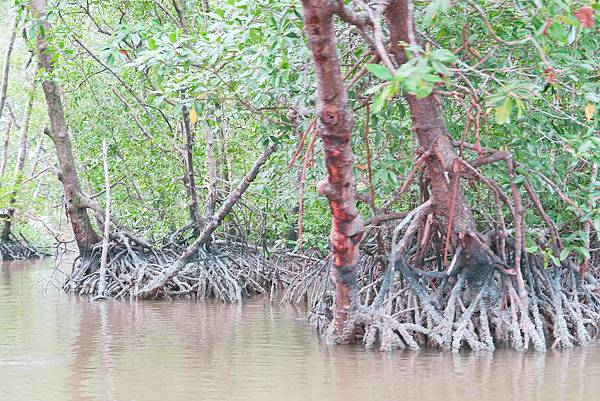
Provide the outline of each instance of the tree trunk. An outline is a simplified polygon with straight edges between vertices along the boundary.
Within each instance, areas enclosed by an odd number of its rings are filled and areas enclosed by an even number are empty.
[[[471,210],[464,197],[459,181],[459,177],[461,165],[455,153],[443,119],[439,103],[434,94],[421,99],[407,93],[405,97],[410,110],[413,126],[421,151],[427,155],[425,159],[425,174],[431,189],[432,210],[442,227],[447,227],[446,250],[450,245],[461,247],[460,262],[470,276],[471,287],[477,287],[493,268],[492,253],[478,236]],[[407,61],[407,57],[399,42],[412,43],[418,35],[414,27],[413,13],[407,0],[394,0],[387,8],[385,14],[390,33],[390,50],[399,66]]]
[[[7,127],[5,133],[5,138],[3,142],[2,154],[0,162],[0,187],[2,184],[2,179],[4,175],[6,168],[8,156],[8,149],[10,142],[10,137],[13,121],[11,116],[8,121]]]
[[[34,155],[33,161],[30,168],[30,177],[33,177],[36,173],[37,168],[41,158],[44,151],[43,146],[44,139],[45,137],[44,136],[40,136],[37,143],[36,148]]]
[[[230,187],[233,182],[233,171],[231,159],[229,153],[230,135],[229,128],[226,124],[223,114],[220,122],[219,134],[220,144],[218,153],[220,158],[219,162],[221,170],[221,177],[224,183],[223,186],[223,191],[226,193],[230,192]]]
[[[82,192],[73,157],[71,140],[66,125],[59,87],[48,77],[42,84],[47,105],[51,128],[48,134],[54,143],[59,165],[59,172],[58,177],[63,186],[66,209],[66,213],[70,221],[77,244],[81,253],[86,255],[91,246],[98,242],[99,238],[91,225],[87,210],[86,199]],[[37,35],[37,49],[40,66],[48,76],[52,75],[53,67],[47,44],[43,37]],[[31,8],[35,19],[37,17],[47,36],[50,32],[50,26],[46,19],[46,0],[31,0]]]
[[[183,31],[185,35],[188,35],[188,30],[186,21],[185,10],[185,0],[173,0],[173,5],[178,15],[179,20],[179,24]]]
[[[5,53],[3,70],[2,75],[2,81],[0,91],[0,118],[2,117],[3,111],[6,101],[9,78],[10,60],[16,37],[16,34],[18,26],[19,17],[18,13],[17,13],[13,27],[11,31],[10,38]]]
[[[453,198],[456,198],[455,215],[453,222],[453,235],[475,232],[474,224],[470,209],[465,203],[464,198],[459,186],[454,197],[452,181],[454,161],[456,157],[443,118],[438,101],[433,94],[418,100],[415,95],[407,94],[405,97],[409,106],[414,129],[416,133],[418,142],[423,152],[431,153],[425,160],[428,180],[430,181],[434,213],[439,216],[449,217],[452,208]],[[409,11],[405,0],[395,0],[388,6],[386,16],[390,30],[391,51],[399,65],[404,64],[407,60],[404,50],[399,44],[400,40],[410,44],[410,36],[416,37],[416,32],[409,32],[414,27],[413,16]]]
[[[364,230],[363,223],[355,206],[354,179],[352,173],[353,157],[351,143],[353,124],[353,116],[348,107],[347,90],[343,82],[337,53],[334,29],[334,14],[340,5],[336,1],[303,0],[303,14],[306,32],[316,74],[318,95],[317,104],[318,132],[323,144],[328,176],[318,184],[318,191],[327,197],[332,215],[332,225],[330,237],[333,261],[331,275],[335,288],[335,300],[332,339],[337,342],[349,342],[353,340],[354,323],[356,304],[356,269],[359,251],[358,245]]]
[[[9,197],[9,206],[7,210],[8,217],[4,222],[2,232],[0,238],[3,241],[8,241],[11,233],[12,221],[15,212],[14,205],[16,203],[18,191],[23,179],[24,168],[27,151],[27,140],[28,132],[35,95],[36,88],[35,85],[35,71],[31,81],[31,87],[29,93],[28,100],[19,135],[17,156],[14,173],[13,184]]]
[[[211,128],[206,122],[205,127],[205,144],[207,176],[207,187],[208,191],[204,213],[203,218],[205,220],[209,219],[213,214],[215,205],[217,198],[217,165],[214,152],[214,136]]]
[[[200,221],[199,207],[195,181],[193,162],[193,141],[194,143],[193,129],[190,120],[188,107],[183,107],[183,129],[185,134],[186,144],[186,149],[184,155],[184,159],[186,170],[186,174],[185,183],[187,192],[190,199],[190,221],[196,227]],[[179,20],[179,25],[185,35],[188,35],[188,26],[186,20],[185,0],[173,0],[173,5],[176,10]],[[186,42],[186,46],[191,50],[192,47],[190,42]]]
[[[194,169],[193,164],[193,131],[190,122],[188,109],[184,106],[183,113],[183,127],[186,143],[186,148],[184,154],[184,161],[186,169],[186,176],[185,183],[187,192],[190,199],[190,207],[189,205],[191,223],[195,225],[199,223],[199,209],[196,189]]]
[[[99,271],[98,292],[97,298],[104,298],[106,295],[106,279],[108,258],[110,235],[111,203],[112,203],[111,192],[111,186],[109,174],[108,153],[108,145],[105,139],[103,141],[103,161],[105,184],[105,203],[104,224],[102,248]]]

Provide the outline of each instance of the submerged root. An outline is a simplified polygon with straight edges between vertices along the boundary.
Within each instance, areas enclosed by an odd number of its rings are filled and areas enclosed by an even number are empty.
[[[21,241],[12,235],[9,241],[0,241],[0,261],[5,260],[17,260],[34,259],[49,256],[49,254],[37,248],[33,244],[29,243],[24,237]]]
[[[597,285],[580,279],[578,272],[566,263],[562,266],[544,266],[544,259],[527,253],[527,261],[521,269],[526,281],[526,293],[522,294],[518,292],[513,271],[492,265],[492,259],[480,255],[476,258],[464,256],[469,253],[464,250],[455,269],[449,273],[430,263],[420,269],[408,265],[404,258],[399,258],[390,270],[381,256],[365,255],[361,258],[357,275],[359,283],[358,297],[359,301],[351,324],[355,325],[356,341],[361,341],[366,348],[377,348],[383,351],[406,348],[415,349],[431,346],[456,352],[466,347],[476,351],[490,351],[503,344],[521,351],[529,349],[543,351],[550,347],[569,347],[588,344],[593,336],[598,333],[597,325],[600,320],[600,298]],[[312,294],[313,309],[311,319],[320,333],[326,334],[331,323],[333,294],[327,273],[327,265],[322,262],[313,265],[302,282],[294,282],[288,290],[288,300],[299,300],[304,295]],[[416,253],[414,245],[408,259],[414,259]],[[387,275],[393,278],[386,284]]]
[[[197,256],[155,293],[154,298],[193,298],[202,299],[213,298],[228,302],[240,302],[244,296],[271,293],[287,285],[290,277],[297,274],[296,270],[279,268],[281,258],[291,258],[287,255],[279,255],[267,258],[258,251],[237,245],[213,244],[210,250],[200,250]],[[89,256],[75,260],[71,273],[66,276],[63,287],[66,292],[93,296],[97,298],[126,298],[135,299],[144,287],[164,270],[177,261],[179,254],[178,249],[164,248],[159,250],[148,248],[134,248],[126,241],[111,241],[106,271],[105,294],[99,294],[101,276],[100,271],[101,244],[94,248]]]

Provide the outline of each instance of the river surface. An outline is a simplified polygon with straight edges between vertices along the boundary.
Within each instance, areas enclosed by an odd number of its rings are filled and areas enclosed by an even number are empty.
[[[600,345],[565,351],[550,351],[545,354],[527,353],[500,350],[492,354],[454,354],[435,351],[379,353],[364,350],[359,347],[332,347],[320,342],[299,311],[262,300],[248,301],[241,305],[227,305],[216,302],[92,302],[87,298],[69,297],[47,283],[54,260],[49,259],[39,262],[6,262],[0,265],[0,401],[109,400],[258,400],[262,401],[313,400],[358,400],[381,401],[419,400],[502,401],[600,400]]]

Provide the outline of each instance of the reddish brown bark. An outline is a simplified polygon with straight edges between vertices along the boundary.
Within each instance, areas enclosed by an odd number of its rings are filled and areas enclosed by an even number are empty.
[[[496,264],[500,261],[483,241],[477,232],[471,210],[463,194],[458,176],[461,172],[463,165],[455,153],[444,122],[439,102],[434,94],[421,99],[408,93],[405,97],[409,106],[413,125],[421,151],[425,156],[425,175],[431,191],[432,208],[438,223],[448,228],[444,253],[448,252],[450,246],[463,249],[457,263],[463,267],[470,288],[477,288],[483,285]],[[390,33],[390,50],[399,66],[408,60],[400,42],[411,43],[419,39],[415,27],[411,5],[407,0],[393,0],[388,7],[385,14]],[[524,289],[520,287],[522,294]]]
[[[460,166],[455,165],[456,156],[445,125],[438,101],[433,94],[418,100],[415,95],[407,94],[405,97],[409,106],[414,129],[422,152],[429,155],[425,159],[425,171],[430,184],[433,210],[435,214],[452,220],[451,231],[452,240],[475,233],[475,227],[470,208],[466,203],[459,185],[454,192],[453,184],[455,172]],[[389,27],[391,40],[390,49],[393,56],[398,64],[404,64],[407,60],[404,50],[398,43],[403,42],[410,43],[411,39],[417,37],[414,27],[413,16],[408,7],[408,3],[404,0],[394,0],[386,10],[386,19]]]
[[[328,176],[318,184],[318,191],[327,197],[332,215],[332,225],[330,239],[333,255],[332,281],[335,287],[335,295],[333,336],[336,341],[346,342],[352,340],[353,319],[356,297],[356,267],[358,259],[358,244],[364,229],[363,224],[355,205],[354,182],[352,171],[353,157],[351,143],[353,124],[353,116],[348,107],[347,90],[343,82],[336,47],[334,28],[334,15],[342,2],[334,1],[302,0],[306,35],[311,52],[316,73],[318,98],[317,103],[318,131],[323,143]]]
[[[87,210],[86,199],[83,194],[77,173],[74,160],[71,141],[66,124],[60,92],[58,85],[48,78],[42,82],[42,85],[47,105],[51,128],[48,133],[54,143],[59,165],[59,172],[58,177],[63,186],[66,213],[70,221],[77,244],[81,253],[85,254],[99,239],[90,222]],[[38,34],[37,39],[37,50],[39,62],[39,66],[48,77],[52,75],[53,67],[47,44],[44,38]],[[30,5],[34,18],[38,19],[40,24],[44,29],[46,35],[50,35],[51,29],[45,15],[46,0],[32,0]]]

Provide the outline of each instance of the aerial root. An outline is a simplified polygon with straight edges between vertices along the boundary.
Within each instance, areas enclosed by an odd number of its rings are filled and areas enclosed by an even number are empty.
[[[588,344],[598,332],[597,324],[600,320],[600,298],[594,287],[585,284],[574,270],[563,266],[545,267],[541,258],[527,253],[528,262],[522,268],[523,276],[527,278],[525,295],[518,292],[514,276],[499,269],[489,269],[483,279],[468,270],[472,269],[485,270],[479,265],[466,265],[460,261],[456,274],[428,276],[425,271],[411,267],[402,258],[391,275],[379,255],[362,255],[357,271],[358,289],[358,304],[351,324],[356,326],[356,341],[361,341],[366,348],[387,351],[394,349],[418,349],[431,346],[455,352],[465,348],[477,351],[493,351],[500,343],[521,351],[532,349],[543,353],[548,347],[569,347]],[[332,315],[333,293],[328,276],[328,263],[321,261],[304,270],[301,277],[294,277],[286,294],[288,300],[296,302],[309,298],[313,306],[311,320],[321,334],[327,334]],[[383,288],[386,275],[393,277],[387,288]],[[378,297],[384,290],[388,295]],[[416,254],[414,247],[409,255]]]
[[[217,246],[213,244],[210,251],[206,250],[199,251],[197,256],[155,293],[155,298],[190,298],[203,299],[212,298],[227,302],[240,302],[244,296],[271,293],[288,285],[290,278],[298,274],[297,266],[289,263],[296,256],[287,254],[267,258],[257,251],[236,245],[223,245]],[[77,259],[74,263],[72,272],[66,276],[63,287],[66,292],[92,296],[96,299],[107,298],[119,299],[126,298],[135,299],[145,285],[178,259],[179,255],[178,251],[172,248],[156,249],[133,247],[128,242],[112,240],[110,245],[107,266],[105,293],[99,294],[101,244],[96,246],[87,257]]]
[[[49,254],[39,249],[29,242],[24,237],[20,240],[11,235],[9,241],[0,241],[0,261],[5,260],[16,260],[35,259],[49,256]]]
[[[491,210],[495,210],[496,216],[487,221],[491,229],[485,233],[472,232],[470,228],[451,226],[452,212],[439,216],[431,198],[402,217],[401,221],[394,227],[379,225],[377,236],[366,236],[360,240],[362,252],[356,269],[357,291],[356,318],[348,324],[357,326],[356,341],[362,341],[367,348],[378,347],[383,350],[432,346],[454,351],[467,347],[477,351],[492,350],[501,343],[521,351],[531,349],[543,351],[550,347],[585,346],[597,333],[600,320],[600,253],[596,252],[586,258],[582,267],[577,266],[570,256],[558,258],[565,249],[556,226],[526,177],[524,184],[527,194],[527,205],[513,179],[516,164],[509,153],[486,150],[486,157],[479,156],[472,164],[458,158],[461,176],[483,183],[493,194]],[[285,299],[296,302],[308,298],[313,306],[311,319],[320,333],[327,333],[333,314],[334,296],[328,276],[330,266],[323,261],[313,264],[302,276],[294,279]],[[530,206],[546,225],[545,237],[535,239],[539,249],[552,253],[552,259],[539,252],[530,254],[525,248],[526,228],[524,223],[524,210]],[[476,167],[504,160],[510,180],[511,196],[504,194],[500,184],[480,173]],[[375,238],[392,240],[383,247]],[[507,216],[513,221],[512,229],[505,220]],[[599,244],[588,244],[591,249],[598,249]],[[477,150],[461,142],[457,145]]]

